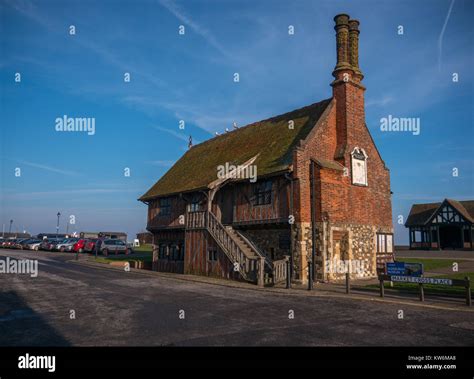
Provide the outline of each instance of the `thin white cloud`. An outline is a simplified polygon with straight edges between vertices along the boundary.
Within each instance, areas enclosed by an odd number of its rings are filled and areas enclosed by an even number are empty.
[[[133,104],[142,108],[148,107],[153,108],[160,107],[172,111],[177,119],[181,120],[185,120],[187,124],[192,124],[214,137],[215,132],[224,133],[226,128],[231,129],[236,121],[241,127],[249,122],[253,122],[264,118],[259,114],[247,114],[243,115],[241,111],[235,111],[236,118],[231,116],[232,112],[228,109],[226,111],[210,109],[206,104],[190,105],[185,102],[171,101],[163,101],[141,96],[128,96],[122,99],[127,104]],[[157,129],[171,134],[181,139],[188,141],[188,137],[182,133],[178,133],[170,129],[156,126],[153,127]],[[194,145],[200,142],[194,141]]]
[[[206,41],[223,55],[229,59],[233,59],[232,55],[218,42],[213,33],[195,21],[175,4],[172,0],[159,0],[159,3],[171,13],[180,21],[184,24],[185,27],[188,26],[196,33],[203,37]]]
[[[205,114],[199,113],[201,114],[196,114],[190,115],[196,125],[210,133],[215,132],[224,133],[226,128],[232,129],[233,123],[236,122],[236,119],[228,116],[216,116]]]
[[[20,161],[21,164],[35,168],[36,168],[47,171],[57,173],[68,176],[75,176],[80,175],[80,173],[70,170],[66,170],[57,168],[47,165],[41,164],[25,161]]]
[[[16,10],[16,11],[33,20],[47,28],[47,29],[52,30],[53,26],[48,22],[46,18],[42,17],[38,12],[36,5],[32,2],[28,0],[5,0],[5,4]]]
[[[7,200],[32,200],[39,199],[52,198],[57,199],[61,197],[66,196],[69,198],[74,195],[79,195],[83,196],[88,195],[93,195],[95,196],[105,194],[103,195],[108,195],[114,193],[133,193],[141,191],[143,189],[121,189],[99,188],[87,188],[85,189],[72,189],[62,190],[42,191],[38,191],[23,193],[5,193],[2,197]]]
[[[164,132],[177,138],[187,142],[189,141],[189,136],[186,136],[185,134],[177,132],[173,130],[159,126],[153,126],[151,127],[162,132]]]
[[[472,200],[472,196],[467,195],[455,194],[447,194],[445,193],[437,195],[432,195],[416,194],[406,193],[404,194],[400,194],[395,196],[396,199],[401,200],[405,200],[421,202],[440,202],[447,198],[459,200]]]
[[[164,167],[171,167],[174,163],[174,161],[168,160],[154,160],[152,161],[147,161],[146,163],[157,166]]]
[[[133,70],[132,75],[144,78],[148,82],[161,89],[166,88],[168,92],[174,90],[168,87],[167,83],[158,77],[153,73],[146,70],[141,67],[137,67],[135,63],[132,65],[127,64],[123,57],[119,57],[102,45],[92,40],[87,39],[82,35],[78,34],[72,40],[72,41],[94,53],[105,62],[115,67],[124,72],[129,72]],[[47,29],[56,33],[66,33],[64,26],[53,22],[43,13],[39,10],[36,4],[28,0],[9,0],[5,3],[26,17],[38,23]]]
[[[365,106],[367,107],[376,106],[382,107],[393,102],[394,98],[390,96],[386,96],[380,99],[369,99],[365,102]]]
[[[450,6],[440,33],[438,40],[438,68],[440,72],[441,70],[441,65],[442,47],[443,39],[446,28],[450,17],[455,0],[452,0]]]

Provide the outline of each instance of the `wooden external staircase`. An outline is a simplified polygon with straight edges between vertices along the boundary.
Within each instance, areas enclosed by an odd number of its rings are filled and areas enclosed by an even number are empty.
[[[286,280],[286,259],[272,262],[263,252],[244,235],[230,226],[224,226],[211,211],[209,211],[187,212],[186,223],[186,229],[206,229],[207,231],[234,265],[234,269],[238,271],[244,280],[261,285],[273,285],[279,282]]]

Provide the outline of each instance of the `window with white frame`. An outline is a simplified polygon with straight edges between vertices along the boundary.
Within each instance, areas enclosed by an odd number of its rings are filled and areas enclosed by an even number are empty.
[[[388,233],[378,233],[377,236],[377,253],[393,253],[393,235]]]

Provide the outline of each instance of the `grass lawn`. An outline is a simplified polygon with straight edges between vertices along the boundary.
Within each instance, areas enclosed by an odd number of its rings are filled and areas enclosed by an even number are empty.
[[[104,257],[105,256],[100,256],[93,260],[96,262],[101,263],[119,262],[124,261],[135,261],[148,262],[152,262],[152,255],[150,254],[144,255],[140,254],[140,255],[135,254],[129,255],[119,254],[121,255],[113,256],[115,255]]]
[[[136,253],[147,252],[152,253],[152,245],[150,244],[145,244],[138,247],[134,247],[133,249]]]
[[[425,296],[429,296],[430,294],[447,295],[454,295],[465,296],[465,288],[463,287],[455,286],[437,285],[423,284]],[[419,293],[419,285],[415,283],[401,283],[393,282],[393,286],[390,286],[390,282],[384,282],[385,289],[406,292]],[[474,272],[465,272],[463,273],[454,273],[447,275],[438,275],[433,277],[437,278],[458,279],[464,279],[467,275],[471,280],[471,290],[473,293],[472,289],[474,280]],[[379,285],[372,284],[365,287],[373,289],[379,288]]]
[[[152,262],[152,245],[145,244],[139,247],[134,247],[134,253],[129,255],[122,254],[114,255],[113,254],[106,257],[101,255],[97,257],[94,261],[100,263],[107,263],[121,261],[133,261]]]
[[[440,268],[452,267],[452,266],[454,262],[458,263],[458,264],[462,262],[462,260],[442,259],[429,259],[407,258],[400,258],[396,261],[411,263],[422,263],[424,267],[424,271],[427,272]]]

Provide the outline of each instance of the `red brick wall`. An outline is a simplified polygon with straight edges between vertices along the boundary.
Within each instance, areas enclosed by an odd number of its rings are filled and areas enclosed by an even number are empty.
[[[294,191],[294,210],[296,222],[311,222],[310,205],[310,159],[315,159],[319,158],[329,160],[333,160],[337,140],[336,133],[336,116],[335,107],[336,103],[333,101],[325,112],[321,117],[316,126],[301,145],[296,150],[293,156],[294,176],[297,180]],[[315,194],[319,200],[320,193],[317,190]]]
[[[392,227],[389,171],[385,167],[365,124],[364,99],[364,90],[359,85],[351,83],[341,83],[335,85],[333,102],[311,133],[294,154],[294,176],[298,179],[295,194],[296,222],[307,222],[311,221],[310,206],[310,159],[334,160],[339,154],[338,162],[347,168],[347,177],[340,171],[325,169],[320,169],[317,165],[315,171],[316,203],[321,205],[316,208],[316,221],[320,221],[326,211],[330,221],[336,221]],[[368,187],[351,185],[351,165],[350,154],[356,146],[364,149],[367,153]]]

